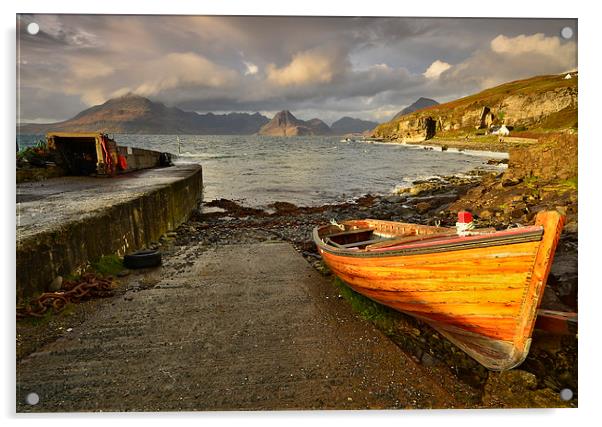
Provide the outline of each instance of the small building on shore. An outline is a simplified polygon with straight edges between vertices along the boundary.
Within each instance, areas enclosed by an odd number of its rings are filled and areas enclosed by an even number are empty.
[[[489,133],[493,135],[508,136],[510,132],[510,130],[506,125],[502,125],[500,126],[494,126],[489,129]]]

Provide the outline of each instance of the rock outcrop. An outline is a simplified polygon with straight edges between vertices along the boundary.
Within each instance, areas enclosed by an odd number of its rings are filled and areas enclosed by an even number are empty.
[[[525,148],[514,148],[509,151],[509,165],[505,176],[520,180],[533,179],[545,184],[577,179],[578,173],[578,138],[576,134],[550,134],[541,138],[539,143]]]
[[[283,110],[275,115],[273,119],[259,129],[258,134],[260,135],[273,136],[293,136],[316,135],[327,135],[331,134],[331,129],[321,120],[316,118],[308,121],[298,120],[289,110]]]
[[[506,124],[515,128],[550,130],[577,128],[577,78],[566,79],[559,75],[533,77],[529,79],[507,83],[458,100],[434,106],[398,117],[377,127],[371,136],[388,140],[397,140],[401,142],[419,142],[437,135],[442,137],[474,134],[476,129],[483,129],[495,124]],[[432,122],[436,124],[434,133],[432,129]]]
[[[510,150],[508,168],[500,177],[486,177],[479,186],[468,191],[464,196],[449,207],[450,211],[455,212],[465,209],[472,211],[479,220],[515,222],[526,224],[531,223],[536,213],[545,209],[556,209],[567,215],[567,224],[576,223],[577,215],[578,138],[576,134],[566,133],[552,133],[542,137],[538,143]]]
[[[404,120],[400,121],[397,131],[398,138],[402,138],[404,142],[420,142],[431,138],[435,135],[437,127],[437,122],[430,115],[425,117],[416,117],[410,120]]]
[[[485,385],[483,395],[483,404],[488,407],[515,408],[538,408],[561,407],[571,407],[570,403],[562,400],[559,393],[547,387],[538,387],[537,377],[531,373],[518,369],[502,372],[491,372]]]
[[[495,120],[495,116],[491,111],[490,107],[486,106],[484,106],[481,111],[480,117],[478,123],[476,127],[476,129],[487,129],[493,124]]]

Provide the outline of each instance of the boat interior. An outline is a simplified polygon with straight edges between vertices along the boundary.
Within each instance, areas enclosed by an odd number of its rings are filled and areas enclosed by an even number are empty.
[[[346,221],[341,224],[332,224],[318,229],[318,236],[324,244],[340,250],[363,251],[378,251],[390,248],[398,249],[408,247],[448,244],[463,244],[467,241],[498,240],[524,240],[524,235],[528,235],[529,239],[533,238],[540,239],[543,232],[542,227],[525,227],[499,231],[493,228],[478,229],[470,232],[468,236],[459,236],[455,228],[440,227],[367,219]]]
[[[326,244],[342,249],[363,249],[368,250],[424,240],[437,237],[449,236],[456,233],[455,229],[439,227],[400,223],[388,221],[368,220],[358,220],[356,221],[347,221],[339,225],[330,225],[320,229],[319,235]]]

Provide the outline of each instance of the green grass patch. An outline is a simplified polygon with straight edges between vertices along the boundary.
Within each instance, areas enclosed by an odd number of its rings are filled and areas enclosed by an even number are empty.
[[[571,178],[560,182],[560,185],[567,187],[571,189],[577,190],[578,188],[578,177],[576,176]]]
[[[55,319],[58,317],[70,316],[75,314],[76,306],[72,303],[68,303],[59,313],[55,313],[53,308],[49,308],[41,317],[25,317],[18,320],[18,325],[29,326],[34,327],[47,324],[50,320]]]
[[[525,184],[527,188],[532,189],[536,188],[537,187],[539,182],[539,178],[536,176],[528,176],[523,179],[523,183]]]
[[[91,267],[94,272],[103,276],[113,276],[120,272],[124,270],[122,259],[117,255],[108,255],[102,257],[95,262],[91,263]]]
[[[47,324],[53,317],[53,309],[48,309],[42,317],[25,317],[18,320],[19,325],[32,326],[37,326]]]
[[[395,328],[397,312],[390,308],[380,304],[356,292],[348,286],[338,277],[333,281],[339,292],[350,304],[353,310],[359,314],[364,319],[372,322],[382,331],[389,336],[395,334]]]

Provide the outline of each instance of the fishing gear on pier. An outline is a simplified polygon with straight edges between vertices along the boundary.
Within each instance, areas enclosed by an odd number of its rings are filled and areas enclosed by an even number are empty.
[[[101,278],[92,273],[87,273],[77,280],[63,282],[63,286],[61,290],[54,292],[46,292],[24,306],[17,307],[17,318],[34,317],[42,317],[46,314],[48,310],[53,310],[55,314],[60,312],[70,303],[76,303],[87,299],[112,296],[114,288],[114,282],[113,278]]]

